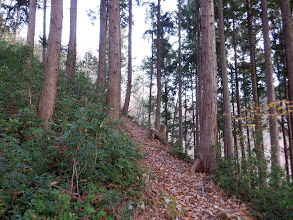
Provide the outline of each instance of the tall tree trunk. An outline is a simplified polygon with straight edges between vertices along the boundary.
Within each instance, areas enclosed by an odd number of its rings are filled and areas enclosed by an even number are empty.
[[[194,154],[195,156],[196,150],[196,113],[195,106],[196,106],[194,102],[194,85],[193,78],[191,75],[191,81],[192,85],[191,87],[192,91],[191,89],[192,99],[192,128],[193,140],[193,144]]]
[[[246,124],[246,128],[247,140],[247,146],[249,150],[250,151],[251,151],[251,147],[250,134],[249,126],[249,122],[247,120]],[[248,111],[245,111],[245,117],[247,118],[251,116],[249,114],[248,116]],[[247,104],[245,101],[245,108],[247,108]]]
[[[235,27],[235,21],[233,17],[233,40],[234,58],[235,77],[236,89],[237,107],[238,126],[239,130],[240,139],[241,155],[242,160],[244,160],[246,157],[245,153],[244,140],[242,124],[241,110],[240,103],[240,99],[239,84],[238,71],[237,52],[236,34]]]
[[[158,131],[160,126],[161,110],[161,93],[162,95],[161,86],[161,38],[161,32],[160,13],[160,0],[158,0],[158,4],[157,21],[157,103],[156,112],[155,127]]]
[[[58,76],[60,58],[61,40],[62,29],[63,11],[63,0],[51,0],[51,12],[50,29],[48,41],[48,50],[46,59],[44,79],[41,92],[38,108],[38,116],[43,119],[45,123],[52,119],[54,111],[57,92]]]
[[[224,28],[223,7],[222,0],[218,0],[219,25],[220,38],[221,56],[222,73],[224,100],[224,115],[225,131],[224,135],[225,135],[224,141],[226,146],[227,146],[227,156],[229,157],[233,157],[234,151],[234,142],[232,132],[231,108],[229,89],[227,71],[227,65],[225,43]]]
[[[77,19],[77,0],[71,0],[70,11],[70,35],[68,48],[67,59],[66,70],[65,75],[65,79],[68,79],[69,77],[74,78],[76,74],[76,45]]]
[[[289,81],[288,83],[289,95],[289,99],[292,103],[293,99],[293,35],[292,16],[291,12],[290,1],[288,0],[280,0],[281,14],[282,15],[283,27],[285,42],[286,61],[287,65],[288,77]],[[293,121],[293,117],[292,114],[290,117],[291,119],[290,123],[292,128]],[[292,173],[292,177],[293,175],[293,164],[291,162]],[[293,137],[293,130],[289,130],[291,131],[291,137]],[[293,154],[292,149],[290,149],[290,155]],[[291,142],[290,148],[292,148],[292,144]]]
[[[17,38],[17,37],[19,33],[19,28],[18,30],[19,26],[20,14],[20,7],[18,4],[17,11],[16,25],[15,28],[15,35],[14,36],[16,42]]]
[[[201,132],[200,145],[198,155],[194,162],[193,167],[195,171],[212,172],[216,169],[217,136],[217,74],[216,51],[215,31],[214,8],[214,2],[211,0],[201,0],[202,12],[202,50],[203,56],[202,60],[203,86],[203,101],[202,106],[203,110],[201,116]]]
[[[42,61],[45,65],[46,51],[46,47],[45,40],[47,39],[46,34],[46,25],[47,9],[46,11],[47,5],[47,0],[44,0],[43,7],[43,38],[42,53]]]
[[[132,0],[129,0],[129,25],[128,42],[128,78],[127,89],[126,94],[125,101],[123,109],[124,114],[127,115],[128,113],[130,100],[132,84]]]
[[[152,41],[152,45],[151,48],[152,52],[151,59],[151,69],[150,82],[149,99],[149,103],[148,120],[148,126],[150,129],[151,125],[151,119],[152,103],[152,89],[153,83],[154,67],[153,61],[154,59],[154,50],[153,46],[154,44],[153,31],[151,37]]]
[[[196,42],[197,48],[197,74],[196,99],[196,110],[197,114],[196,119],[196,145],[197,149],[195,153],[196,156],[200,143],[200,120],[201,116],[202,100],[202,79],[201,74],[202,76],[201,70],[202,72],[201,65],[201,61],[202,63],[201,56],[201,36],[200,17],[200,5],[198,1],[197,10],[197,22],[196,26],[197,30],[197,44]]]
[[[290,101],[293,101],[293,34],[292,17],[291,13],[290,0],[280,0],[281,14],[282,15],[283,27],[285,42],[286,59],[287,65],[288,75],[290,87],[289,90],[289,97],[291,97]]]
[[[293,148],[292,146],[293,142],[292,144],[293,139],[292,130],[292,117],[291,115],[287,115],[288,132],[289,144],[289,153],[290,157],[291,171],[291,175],[293,178]],[[285,87],[285,93],[290,101],[290,95],[288,91],[287,90],[287,86],[286,86]],[[287,102],[286,107],[286,111],[289,112],[289,105]],[[289,82],[288,83],[288,87],[290,87]],[[284,81],[286,80],[285,78]],[[285,86],[286,84],[285,82]]]
[[[27,40],[26,42],[27,44],[31,49],[33,52],[34,44],[35,28],[35,24],[36,10],[37,0],[29,0],[29,7],[28,24]]]
[[[285,121],[283,114],[281,117],[281,124],[283,139],[284,150],[285,156],[285,168],[287,176],[287,180],[289,181],[289,162],[288,158],[289,158],[287,142],[286,138]],[[279,90],[280,99],[282,99],[282,97],[281,90]]]
[[[119,112],[121,104],[121,51],[120,28],[120,0],[110,0],[109,3],[109,61],[109,76],[108,85],[107,100],[107,104],[109,107],[109,112],[111,120],[115,120],[119,118]]]
[[[107,40],[106,42],[107,34],[107,7],[106,0],[101,0],[100,3],[100,30],[99,49],[99,63],[98,68],[97,87],[97,96],[100,97],[104,96],[105,91],[106,73],[106,52]]]
[[[185,153],[187,153],[187,137],[188,129],[186,121],[187,123],[187,84],[184,85],[186,85],[185,92],[184,109],[184,123],[185,121],[184,128],[183,136],[184,140],[184,145]]]
[[[260,177],[259,182],[260,186],[261,186],[266,183],[265,182],[265,178],[264,173],[266,170],[265,166],[264,151],[263,145],[261,139],[262,141],[262,131],[261,127],[260,114],[259,101],[257,87],[256,67],[255,54],[255,41],[252,30],[252,24],[251,9],[250,0],[247,0],[247,10],[248,32],[248,36],[250,55],[250,60],[252,87],[253,99],[255,111],[254,117],[255,123],[255,144],[258,161],[259,177]]]
[[[179,49],[178,61],[179,65],[178,69],[179,75],[178,79],[179,83],[179,89],[178,93],[179,99],[179,140],[180,148],[183,149],[183,132],[182,107],[182,65],[181,46],[181,0],[178,0],[178,9],[179,13],[178,22],[178,40],[179,46],[178,51]]]
[[[234,117],[233,121],[233,125],[234,129],[233,127],[234,135],[233,135],[234,137],[234,148],[236,157],[238,160],[238,148],[237,135],[237,131],[236,120]],[[235,106],[233,102],[232,106],[232,110],[233,116],[236,116],[235,110]],[[233,95],[234,94],[235,94],[233,90],[234,89],[232,85],[232,99],[233,100],[235,100],[235,95]],[[228,152],[223,151],[227,154],[224,156],[228,155]]]
[[[269,109],[269,115],[270,135],[271,145],[272,163],[272,167],[276,166],[280,166],[279,140],[279,135],[276,114],[277,116],[275,101],[275,92],[273,82],[274,84],[273,75],[273,70],[271,54],[271,47],[270,43],[268,18],[267,9],[267,0],[261,0],[262,16],[264,44],[265,56],[266,83],[267,85],[267,97]]]

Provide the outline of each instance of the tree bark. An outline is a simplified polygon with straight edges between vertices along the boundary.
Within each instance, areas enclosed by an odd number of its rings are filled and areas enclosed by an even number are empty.
[[[57,92],[58,76],[60,58],[61,40],[62,29],[63,11],[63,0],[51,0],[51,11],[50,30],[48,42],[48,50],[46,59],[44,79],[41,92],[38,108],[38,116],[43,119],[45,123],[52,119],[54,111]]]
[[[293,52],[293,34],[292,17],[291,12],[290,1],[288,0],[280,0],[281,14],[282,15],[283,27],[285,42],[286,59],[289,82],[290,86],[289,87],[289,97],[291,97],[290,101],[293,101]]]
[[[233,126],[234,136],[233,134],[234,141],[234,145],[235,155],[238,161],[238,148],[237,133],[236,119],[234,117],[233,122]],[[233,116],[236,116],[235,110],[235,106],[233,102],[232,105],[232,112]],[[234,89],[232,85],[232,97],[233,101],[235,98],[235,94],[233,89]],[[225,156],[228,156],[228,151],[227,146],[224,150]]]
[[[160,0],[158,0],[158,4],[157,19],[157,101],[156,112],[155,127],[158,131],[160,125],[161,111],[161,98],[162,94],[161,87],[161,38],[161,25],[160,21],[161,17],[160,12]]]
[[[154,44],[153,31],[151,35],[152,44],[151,48],[152,52],[151,59],[151,68],[150,83],[149,98],[149,102],[148,119],[148,126],[150,129],[151,125],[151,118],[152,102],[152,91],[153,81],[154,67],[153,63],[154,57],[154,50],[153,46]]]
[[[47,0],[44,0],[43,7],[43,12],[44,10],[43,15],[43,38],[42,53],[42,61],[45,65],[46,52],[46,48],[45,41],[47,39],[46,34],[46,26],[47,10],[46,11],[47,4]]]
[[[19,29],[17,28],[19,28],[20,14],[20,7],[18,4],[17,11],[17,15],[15,29],[15,35],[14,36],[16,42],[17,38],[17,37],[19,33]]]
[[[202,107],[203,109],[201,117],[201,132],[200,145],[198,155],[194,162],[193,167],[196,171],[201,171],[209,173],[214,171],[216,168],[217,136],[217,75],[216,52],[215,30],[214,9],[214,2],[211,0],[201,0],[202,12],[202,51],[203,55],[202,60],[203,88],[203,100]]]
[[[28,24],[27,40],[26,42],[27,44],[31,49],[33,53],[34,44],[35,28],[35,24],[36,10],[37,0],[29,0],[29,7]]]
[[[132,0],[129,0],[129,24],[128,43],[128,78],[127,89],[126,94],[125,101],[123,109],[123,113],[126,115],[128,114],[129,108],[130,99],[132,86]]]
[[[270,137],[271,143],[272,165],[272,167],[276,166],[280,166],[280,162],[279,141],[279,135],[276,114],[277,116],[275,101],[275,89],[273,83],[274,83],[273,76],[273,70],[271,52],[271,47],[270,43],[268,18],[267,9],[267,0],[261,0],[262,16],[264,44],[265,56],[265,69],[266,73],[267,95],[267,100],[269,108],[268,110],[269,112]]]
[[[219,25],[220,39],[221,57],[222,73],[224,101],[224,115],[225,131],[224,135],[225,135],[224,141],[227,148],[227,156],[229,157],[233,157],[234,151],[234,142],[232,132],[231,108],[229,89],[227,71],[227,65],[225,43],[224,28],[223,7],[222,0],[218,0]]]
[[[97,87],[97,96],[100,97],[104,96],[105,91],[106,73],[106,50],[107,40],[106,42],[107,34],[107,8],[106,0],[101,0],[100,3],[100,30],[99,49],[99,63],[98,68]]]
[[[179,12],[178,23],[178,40],[179,46],[178,51],[179,49],[178,61],[179,65],[178,69],[179,75],[178,79],[179,83],[179,89],[178,93],[179,99],[179,140],[180,148],[183,149],[183,132],[182,107],[182,65],[181,46],[181,0],[178,0],[178,8]]]
[[[292,178],[293,176],[293,149],[292,144],[293,144],[292,127],[292,117],[291,115],[287,115],[288,134],[289,142],[289,153],[290,157],[291,173]],[[290,100],[290,95],[288,91],[289,89],[287,91],[287,87],[289,87],[289,81],[287,86],[285,86],[285,93],[289,100]],[[286,111],[289,112],[289,105],[287,102],[286,107]],[[286,79],[285,77],[284,82]]]
[[[201,70],[202,72],[201,65],[201,61],[202,63],[201,56],[201,36],[200,17],[200,5],[198,2],[197,11],[197,25],[196,23],[197,31],[197,67],[196,72],[197,70],[197,75],[196,100],[196,106],[197,104],[196,110],[197,114],[196,119],[196,145],[197,149],[195,153],[196,156],[200,143],[200,120],[201,116],[202,100],[202,79],[201,74],[202,76]]]
[[[121,105],[121,51],[120,28],[120,0],[113,0],[109,2],[109,76],[108,85],[107,100],[107,104],[109,107],[109,112],[111,120],[117,120],[119,117],[119,112]]]
[[[260,117],[260,110],[258,94],[257,87],[256,66],[255,55],[255,41],[252,30],[252,24],[251,9],[250,0],[247,0],[247,11],[248,33],[249,38],[248,36],[250,55],[250,60],[252,87],[253,98],[255,113],[254,112],[255,128],[255,141],[256,153],[258,161],[259,177],[259,185],[262,187],[265,183],[265,178],[264,174],[266,170],[263,144],[262,143],[262,133]]]
[[[194,155],[196,155],[196,116],[194,98],[194,85],[193,78],[191,75],[191,81],[192,85],[191,87],[192,103],[192,129],[193,139],[193,143]]]
[[[67,61],[65,75],[65,79],[72,78],[74,78],[76,74],[76,42],[77,22],[77,0],[71,0],[70,11],[70,35],[68,49],[67,57]]]
[[[235,21],[233,17],[233,40],[234,58],[235,77],[236,89],[237,108],[238,125],[240,138],[241,156],[241,157],[243,161],[246,157],[245,152],[244,141],[242,123],[241,110],[240,103],[240,99],[239,84],[238,71],[237,52],[236,34],[235,27]]]

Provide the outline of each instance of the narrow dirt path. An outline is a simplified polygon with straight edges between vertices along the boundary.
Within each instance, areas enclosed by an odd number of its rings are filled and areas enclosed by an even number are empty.
[[[145,156],[141,163],[150,170],[146,175],[147,183],[147,187],[145,191],[142,204],[138,209],[134,219],[224,219],[233,219],[228,217],[233,217],[244,220],[253,219],[249,214],[249,206],[242,204],[236,198],[224,196],[220,190],[210,179],[206,174],[191,172],[191,164],[180,160],[172,156],[168,153],[168,149],[157,140],[151,138],[148,129],[143,128],[126,117],[122,117],[122,121],[126,130],[140,146],[142,152]]]

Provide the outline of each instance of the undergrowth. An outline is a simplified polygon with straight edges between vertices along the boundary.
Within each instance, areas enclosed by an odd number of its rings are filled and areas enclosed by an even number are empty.
[[[97,99],[95,95],[96,87],[82,71],[77,71],[77,77],[65,83],[62,76],[62,70],[60,74],[54,119],[50,123],[50,130],[44,131],[41,126],[42,121],[37,117],[37,105],[43,77],[43,66],[38,60],[34,60],[32,68],[27,68],[27,60],[29,56],[29,51],[27,47],[19,44],[10,44],[3,42],[0,46],[0,199],[0,219],[119,219],[129,219],[133,213],[140,197],[141,190],[144,185],[143,171],[139,166],[137,161],[140,157],[138,149],[125,132],[119,130],[109,121],[102,101]],[[85,101],[82,97],[86,97]]]
[[[218,164],[218,168],[214,176],[214,180],[221,188],[225,189],[227,193],[235,195],[241,199],[250,202],[253,213],[257,219],[286,220],[293,219],[293,182],[289,182],[281,169],[273,173],[266,172],[261,175],[266,177],[266,183],[259,183],[258,177],[260,174],[257,167],[258,161],[256,158],[255,152],[251,152],[248,152],[246,160],[242,162],[242,166],[238,161],[232,161],[228,159],[219,158]]]

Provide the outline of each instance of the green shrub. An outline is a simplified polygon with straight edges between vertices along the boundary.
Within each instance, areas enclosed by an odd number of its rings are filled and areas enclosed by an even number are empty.
[[[0,162],[0,219],[65,219],[129,219],[140,197],[140,192],[144,184],[142,176],[143,171],[137,161],[140,157],[139,151],[134,143],[123,131],[119,131],[114,125],[110,123],[104,107],[95,96],[95,84],[81,72],[77,72],[77,77],[65,83],[60,73],[54,120],[50,121],[50,131],[44,131],[41,126],[42,121],[37,117],[37,102],[41,86],[43,74],[43,66],[39,61],[35,60],[31,69],[27,67],[28,50],[26,46],[3,43],[0,47]],[[32,103],[29,103],[28,86],[32,95]],[[87,102],[81,100],[81,96],[87,96]]]
[[[248,152],[248,157],[242,164],[242,166],[236,161],[220,158],[218,162],[218,168],[213,177],[215,182],[221,187],[227,190],[227,193],[233,194],[246,201],[250,202],[255,216],[260,219],[293,219],[293,187],[292,183],[288,183],[281,169],[279,173],[262,174],[267,177],[267,183],[262,187],[258,186],[259,179],[258,181],[259,172],[257,168],[257,160],[255,154],[252,152]]]

